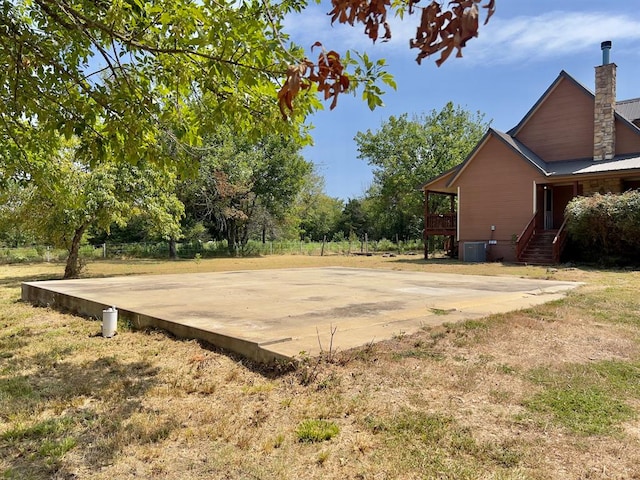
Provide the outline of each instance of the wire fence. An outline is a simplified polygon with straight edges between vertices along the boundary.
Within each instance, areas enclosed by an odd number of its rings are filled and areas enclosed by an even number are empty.
[[[293,241],[249,241],[246,245],[230,250],[226,240],[219,241],[176,243],[176,254],[178,258],[189,259],[209,258],[235,256],[294,255],[308,255],[312,256],[329,255],[369,255],[387,253],[401,254],[423,252],[423,240],[414,240],[394,242],[384,239],[377,241],[343,241],[321,242]],[[80,258],[87,260],[92,259],[169,258],[169,242],[157,242],[155,243],[134,243],[124,244],[108,243],[97,245],[83,245],[80,250]],[[0,264],[47,262],[65,262],[69,253],[65,250],[46,246],[28,246],[16,248],[0,248]]]

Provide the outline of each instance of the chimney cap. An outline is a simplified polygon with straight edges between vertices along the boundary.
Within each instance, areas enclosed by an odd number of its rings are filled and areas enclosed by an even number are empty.
[[[603,41],[601,44],[601,49],[603,50],[607,49],[611,49],[612,45],[612,42],[610,41]]]

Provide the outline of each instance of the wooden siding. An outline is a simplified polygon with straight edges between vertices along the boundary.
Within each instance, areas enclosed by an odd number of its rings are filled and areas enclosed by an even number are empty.
[[[545,100],[532,115],[515,137],[526,145],[545,161],[549,162],[582,158],[589,158],[593,156],[594,118],[594,100],[579,87],[571,81],[563,78]]]
[[[497,240],[497,245],[488,246],[488,260],[496,260],[502,258],[506,261],[515,261],[515,251],[512,241],[513,235],[519,235],[533,214],[533,181],[543,182],[544,178],[533,166],[498,139],[491,136],[484,146],[475,156],[458,179],[455,186],[460,186],[459,206],[460,212],[460,251],[463,258],[464,242]],[[495,225],[495,231],[491,231],[491,225]]]
[[[640,133],[636,130],[634,131],[630,126],[619,120],[616,120],[616,155],[622,155],[627,154],[640,153]]]

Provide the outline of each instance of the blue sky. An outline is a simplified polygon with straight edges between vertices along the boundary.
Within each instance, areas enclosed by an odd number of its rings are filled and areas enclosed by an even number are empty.
[[[367,52],[371,58],[385,58],[398,86],[397,92],[388,88],[384,98],[385,106],[371,112],[359,96],[342,95],[335,110],[326,109],[312,116],[314,146],[305,148],[303,155],[315,163],[326,181],[326,194],[344,199],[362,196],[371,182],[372,172],[365,160],[358,159],[357,147],[353,139],[358,131],[375,130],[391,115],[427,113],[434,109],[439,110],[450,100],[469,110],[482,112],[495,129],[505,131],[516,125],[563,69],[593,91],[595,66],[601,63],[600,43],[605,40],[612,40],[611,60],[617,64],[617,100],[640,98],[640,0],[496,0],[497,10],[487,26],[481,27],[479,38],[471,40],[463,52],[464,58],[451,57],[439,69],[434,62],[437,57],[427,58],[419,66],[415,61],[416,52],[408,48],[409,42],[419,20],[413,16],[401,21],[390,19],[393,37],[390,42],[373,45],[364,34],[361,26],[330,25],[330,18],[325,15],[330,9],[330,4],[312,5],[299,16],[289,17],[287,31],[295,42],[307,48],[319,40],[327,48],[342,52],[348,49]]]

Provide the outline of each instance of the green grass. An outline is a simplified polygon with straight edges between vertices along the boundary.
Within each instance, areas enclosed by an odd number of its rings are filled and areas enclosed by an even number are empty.
[[[17,426],[4,432],[0,436],[0,440],[12,442],[29,439],[34,440],[39,440],[54,435],[59,435],[67,432],[74,422],[70,417],[60,417],[46,420],[30,426]]]
[[[60,440],[48,441],[43,442],[38,451],[39,455],[47,460],[47,463],[52,464],[61,458],[69,451],[77,445],[77,441],[73,438],[67,437]]]
[[[567,428],[575,433],[586,435],[596,435],[611,434],[617,431],[621,423],[636,417],[635,410],[628,405],[627,400],[631,398],[640,398],[640,363],[631,363],[616,361],[604,361],[591,364],[571,364],[557,370],[543,368],[535,369],[529,373],[530,380],[544,387],[542,391],[523,403],[531,412],[551,416],[554,422]]]
[[[329,440],[339,434],[340,429],[336,423],[323,420],[305,420],[299,424],[296,430],[296,435],[299,442],[308,443],[317,443]]]
[[[596,387],[559,389],[555,388],[547,389],[524,403],[532,412],[550,414],[556,422],[575,433],[587,435],[598,435],[614,433],[621,422],[634,418],[635,414],[634,410],[627,405],[609,395]]]
[[[476,440],[471,429],[462,425],[452,417],[438,412],[432,412],[403,410],[392,418],[367,417],[365,423],[372,433],[384,436],[385,443],[389,451],[395,452],[402,457],[401,465],[409,472],[414,471],[431,472],[423,478],[474,479],[482,477],[482,466],[493,465],[499,470],[516,468],[522,460],[522,454],[519,446],[508,442],[498,443],[487,442],[483,443]]]

